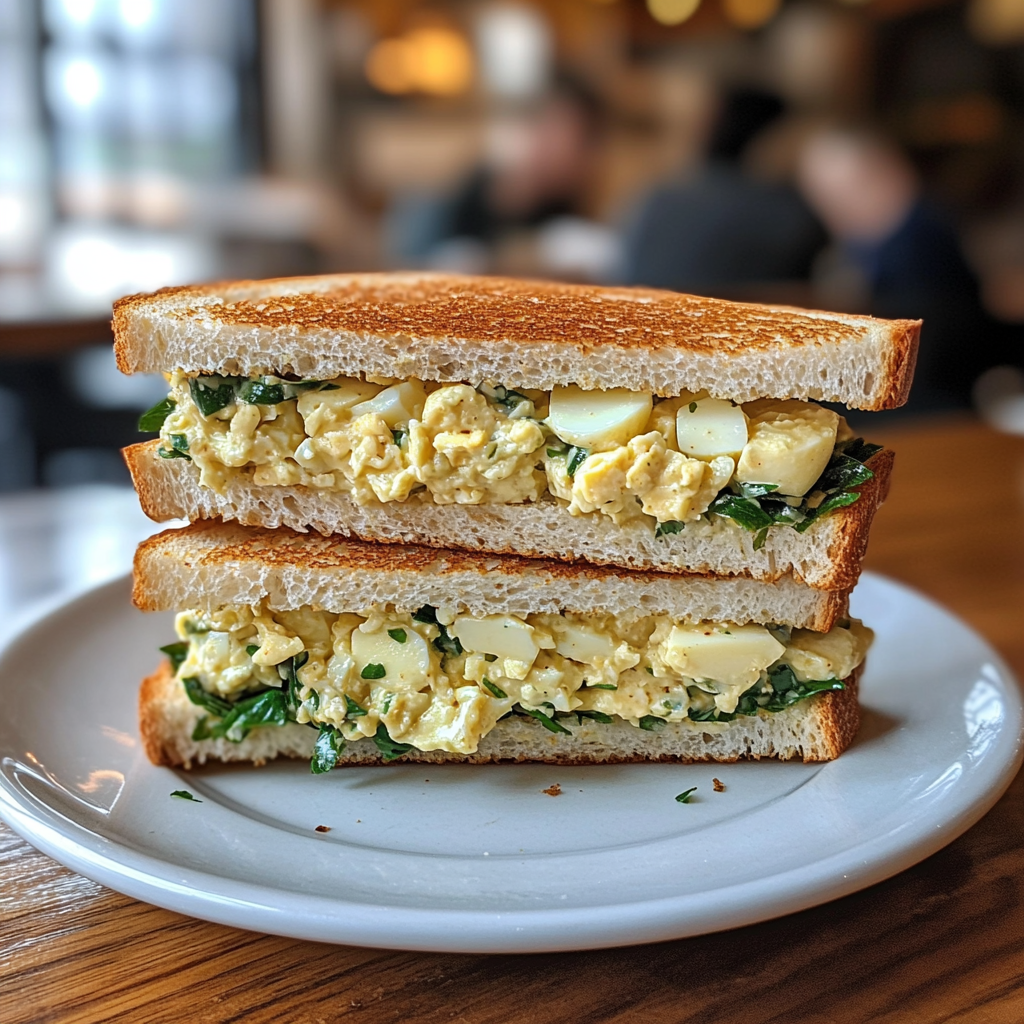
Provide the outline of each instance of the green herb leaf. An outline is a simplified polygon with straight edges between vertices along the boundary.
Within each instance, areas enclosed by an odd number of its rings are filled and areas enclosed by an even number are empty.
[[[497,661],[497,655],[485,653],[484,658],[486,662],[491,663]]]
[[[399,743],[392,739],[385,725],[381,722],[372,738],[385,761],[394,760],[415,749],[412,744]]]
[[[218,717],[224,717],[232,711],[232,705],[222,698],[204,689],[199,679],[195,677],[188,677],[181,680],[187,695],[191,702]]]
[[[658,523],[655,530],[655,537],[658,538],[668,535],[677,534],[682,531],[684,527],[684,523],[680,521],[667,521]]]
[[[185,640],[160,647],[159,650],[167,656],[170,662],[173,673],[176,675],[181,665],[186,659],[188,654],[189,644]]]
[[[259,651],[260,647],[258,644],[251,644],[246,646],[246,653],[251,657]]]
[[[172,447],[175,450],[184,452],[188,450],[189,445],[187,435],[177,433],[169,435]]]
[[[639,718],[639,727],[647,731],[657,731],[663,728],[667,725],[666,719],[650,715]]]
[[[447,629],[442,623],[436,623],[440,634],[431,642],[435,649],[445,656],[457,656],[463,653],[463,648],[458,638],[449,634]]]
[[[698,405],[697,401],[693,401],[688,404],[688,409],[691,414],[696,412]]]
[[[285,401],[284,388],[281,384],[268,384],[259,380],[247,380],[238,388],[238,398],[247,404],[260,405],[275,405]]]
[[[747,498],[757,498],[766,496],[778,490],[778,484],[749,483],[734,481],[733,483],[740,496]]]
[[[161,447],[157,449],[158,456],[164,459],[183,459],[191,461],[191,456],[185,452],[175,448],[167,449]]]
[[[169,395],[141,415],[138,421],[138,430],[145,432],[159,432],[162,428],[164,422],[177,406],[175,402]]]
[[[385,667],[379,663],[368,663],[362,670],[360,674],[362,679],[380,679],[385,677],[386,673]]]
[[[587,683],[588,688],[593,689],[611,690],[614,691],[618,689],[617,685],[613,684],[595,683]]]
[[[427,624],[437,624],[436,610],[433,606],[425,605],[418,610],[412,616],[413,620],[419,622]]]
[[[527,715],[536,719],[550,732],[572,735],[570,731],[542,711],[521,707],[520,710]]]
[[[566,471],[569,478],[573,478],[578,469],[589,455],[589,450],[581,447],[573,446],[568,449]]]
[[[645,669],[648,674],[652,676],[655,674],[652,666],[646,666]]]
[[[186,790],[175,790],[170,793],[170,796],[176,798],[198,803],[202,803],[203,801],[197,798],[190,792]]]
[[[387,630],[389,636],[395,641],[400,644],[406,644],[408,637],[407,632],[401,628],[396,628]]]
[[[321,774],[330,771],[336,764],[345,744],[344,739],[335,727],[324,723],[320,728],[319,734],[314,746],[314,749],[310,764],[310,770],[312,774]]]
[[[552,458],[564,457],[568,453],[566,449],[548,447],[546,450],[547,455]]]
[[[207,417],[219,411],[235,401],[235,381],[229,378],[213,378],[223,382],[218,384],[207,378],[198,377],[190,379],[189,384],[190,393],[193,401],[203,416]]]
[[[686,804],[691,802],[691,797],[694,792],[696,792],[697,787],[692,787],[675,796],[675,802]]]
[[[400,448],[402,447],[408,435],[407,430],[397,427],[392,429],[393,440],[394,444]]]
[[[773,520],[754,499],[741,497],[732,494],[722,493],[710,505],[708,511],[725,517],[730,518],[743,528],[752,532],[758,532],[774,524]]]
[[[267,725],[283,726],[290,720],[285,692],[276,689],[265,691],[237,703],[231,709],[211,731],[214,738],[225,738],[232,742],[240,742],[254,728]]]
[[[507,693],[487,678],[485,676],[482,681],[484,686],[490,691],[493,696],[499,699],[507,699]]]
[[[591,719],[603,724],[608,724],[613,721],[612,717],[605,713],[594,710],[578,710],[574,712],[582,725],[582,718]]]
[[[345,695],[347,717],[360,717],[365,716],[369,712],[347,695]]]

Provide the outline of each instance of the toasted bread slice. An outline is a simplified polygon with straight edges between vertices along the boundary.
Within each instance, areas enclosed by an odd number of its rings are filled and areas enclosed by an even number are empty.
[[[250,605],[266,599],[274,610],[293,610],[307,605],[334,613],[357,612],[378,604],[412,612],[425,605],[451,607],[474,615],[576,612],[666,614],[678,619],[780,624],[826,632],[847,612],[849,591],[817,591],[784,577],[770,584],[745,578],[646,572],[488,554],[302,535],[288,529],[262,530],[209,521],[165,531],[143,542],[136,552],[133,600],[141,610],[211,609],[232,605]]]
[[[847,590],[857,582],[873,517],[888,492],[894,453],[883,449],[867,463],[876,476],[861,488],[859,501],[818,521],[802,534],[787,526],[771,528],[761,549],[753,549],[754,535],[725,519],[689,524],[681,533],[657,537],[648,519],[619,524],[598,513],[575,517],[553,498],[534,503],[466,505],[407,502],[358,505],[344,492],[315,490],[300,486],[257,486],[247,477],[236,478],[222,495],[199,484],[199,472],[190,461],[160,459],[158,441],[130,446],[124,453],[144,512],[155,521],[219,519],[268,529],[285,526],[302,533],[310,528],[325,535],[336,534],[387,543],[400,542],[566,560],[584,559],[590,563],[669,572],[693,572],[726,576],[739,575],[770,583],[788,576],[816,590]]]
[[[793,398],[839,402],[863,410],[893,409],[907,400],[916,357],[920,323],[732,302],[662,291],[421,273],[341,275],[179,287],[126,297],[115,303],[113,322],[118,367],[125,373],[174,371],[252,376],[274,374],[316,379],[362,374],[433,381],[496,381],[507,386],[545,389],[573,383],[586,389],[623,387],[667,396],[706,388],[713,396],[743,402],[759,398]]]
[[[768,758],[826,761],[838,757],[853,740],[859,725],[858,668],[845,680],[846,690],[821,693],[779,712],[738,717],[730,723],[670,722],[656,732],[642,730],[621,719],[604,724],[584,719],[568,736],[551,733],[536,721],[515,716],[501,720],[481,741],[477,753],[467,755],[411,749],[399,762],[466,763],[541,762],[565,765],[651,761],[727,761]],[[166,662],[142,683],[139,702],[141,736],[146,754],[154,764],[190,768],[210,761],[263,763],[277,757],[310,758],[318,731],[300,724],[257,728],[240,742],[190,739],[202,710],[191,703]],[[387,764],[370,739],[346,745],[338,766]]]

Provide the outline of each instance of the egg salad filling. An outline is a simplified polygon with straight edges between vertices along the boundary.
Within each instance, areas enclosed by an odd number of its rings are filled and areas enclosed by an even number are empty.
[[[412,613],[376,606],[360,614],[335,614],[307,607],[294,611],[274,611],[263,604],[179,613],[175,624],[180,641],[164,648],[190,700],[204,710],[192,735],[195,740],[222,738],[239,743],[253,728],[298,722],[319,729],[313,771],[330,769],[346,743],[370,738],[389,760],[413,749],[471,754],[499,720],[511,714],[531,717],[550,732],[567,733],[589,719],[603,724],[622,718],[640,729],[657,730],[672,722],[728,723],[738,716],[774,713],[822,691],[844,689],[843,681],[862,662],[874,634],[857,620],[844,620],[826,634],[789,627],[677,621],[665,615],[550,614],[474,616],[428,605]]]
[[[623,389],[584,391],[572,385],[544,391],[514,391],[498,384],[471,385],[347,378],[324,381],[288,381],[280,378],[188,377],[180,373],[170,376],[171,395],[143,416],[139,428],[161,431],[160,456],[191,460],[199,470],[201,484],[223,494],[233,479],[244,473],[257,485],[296,485],[347,492],[359,504],[416,500],[441,504],[520,503],[551,496],[575,515],[602,514],[619,521],[646,516],[659,537],[680,532],[686,524],[716,515],[756,533],[755,546],[760,548],[771,525],[787,525],[803,532],[814,520],[859,499],[858,487],[874,475],[864,464],[879,448],[854,437],[841,416],[813,402],[761,400],[739,405],[700,393],[664,398]]]

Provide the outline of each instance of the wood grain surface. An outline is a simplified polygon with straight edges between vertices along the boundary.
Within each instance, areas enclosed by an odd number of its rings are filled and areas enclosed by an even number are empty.
[[[642,1021],[646,1024],[851,1024],[865,1022],[1020,1024],[1024,1016],[1024,774],[983,821],[942,851],[895,878],[833,903],[766,923],[695,939],[594,952],[524,956],[433,955],[338,947],[253,934],[185,918],[123,897],[63,869],[0,826],[0,1023],[9,1024],[132,1022],[327,1024],[344,1019],[367,1024],[550,1024]],[[1024,676],[1024,441],[995,434],[968,420],[945,420],[882,432],[899,454],[892,496],[877,518],[867,564],[929,593],[968,621],[999,648],[1020,676]]]

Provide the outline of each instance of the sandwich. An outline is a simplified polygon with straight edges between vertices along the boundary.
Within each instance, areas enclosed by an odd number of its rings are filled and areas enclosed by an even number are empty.
[[[770,584],[786,577],[823,591],[844,591],[856,582],[873,515],[887,492],[893,454],[856,436],[827,402],[865,410],[894,408],[907,400],[921,324],[722,301],[660,291],[408,273],[347,275],[175,288],[119,299],[114,308],[115,353],[122,372],[163,372],[171,394],[143,416],[139,426],[160,436],[125,451],[144,511],[156,521],[213,519],[388,542],[572,560],[662,572],[742,576]]]
[[[315,774],[337,766],[405,761],[607,763],[645,760],[732,761],[742,758],[832,760],[850,743],[858,724],[857,683],[872,632],[848,615],[848,592],[816,590],[785,576],[773,582],[638,570],[357,540],[208,522],[168,530],[142,543],[136,555],[133,600],[143,611],[175,611],[176,640],[169,636],[160,667],[141,685],[140,720],[145,751],[155,764],[190,767],[208,760],[263,762],[278,756],[307,758]]]

